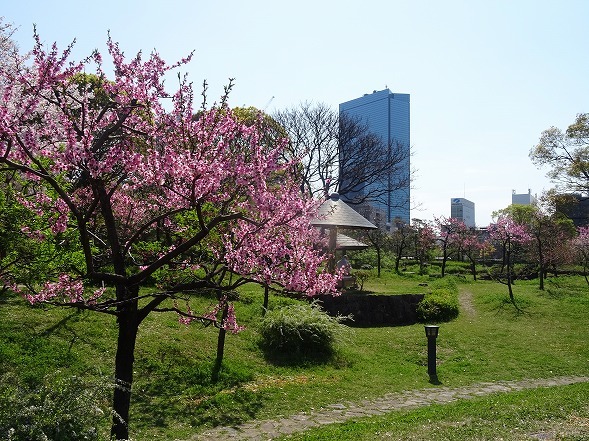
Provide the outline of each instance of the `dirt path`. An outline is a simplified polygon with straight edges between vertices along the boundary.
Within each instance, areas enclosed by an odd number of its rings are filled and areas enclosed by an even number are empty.
[[[461,288],[459,292],[459,297],[460,313],[464,314],[467,317],[472,317],[476,316],[476,310],[474,306],[473,300],[473,296],[471,292]]]

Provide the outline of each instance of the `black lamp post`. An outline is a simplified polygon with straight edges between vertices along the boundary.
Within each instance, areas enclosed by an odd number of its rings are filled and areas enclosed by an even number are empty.
[[[439,326],[429,325],[425,325],[425,331],[428,341],[428,374],[430,377],[430,381],[437,381],[436,362],[436,339],[438,335],[439,331]]]

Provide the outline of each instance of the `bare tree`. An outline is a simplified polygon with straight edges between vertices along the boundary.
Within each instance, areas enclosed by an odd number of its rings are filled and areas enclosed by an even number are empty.
[[[347,115],[340,115],[326,104],[304,102],[295,107],[274,113],[273,117],[284,129],[289,138],[288,155],[302,159],[302,166],[300,172],[302,180],[301,188],[303,192],[318,196],[327,195],[334,191],[338,192],[347,202],[356,205],[375,202],[388,207],[409,204],[409,194],[406,201],[392,200],[391,193],[409,187],[411,177],[408,165],[410,155],[408,147],[393,140],[384,140],[370,132],[368,125],[361,119]]]
[[[344,114],[339,117],[338,146],[338,168],[337,191],[351,204],[377,203],[386,207],[408,207],[410,202],[408,192],[405,197],[393,199],[392,194],[409,188],[411,175],[409,169],[410,149],[396,140],[386,140],[375,134],[371,133],[368,125],[359,118]]]
[[[397,227],[391,234],[391,242],[392,248],[395,258],[395,272],[399,274],[400,263],[402,259],[411,248],[415,240],[416,231],[410,224],[400,223]]]
[[[289,139],[289,143],[285,153],[293,158],[301,158],[302,166],[300,170],[301,180],[301,191],[315,196],[328,192],[338,174],[338,134],[339,118],[336,112],[323,103],[315,104],[308,102],[304,102],[292,108],[276,112],[273,117],[284,129]]]

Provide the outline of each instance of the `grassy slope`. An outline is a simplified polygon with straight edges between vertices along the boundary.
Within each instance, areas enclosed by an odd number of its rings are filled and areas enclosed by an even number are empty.
[[[136,374],[131,429],[137,439],[163,439],[184,438],[208,425],[235,423],[252,418],[275,417],[344,400],[354,401],[388,392],[430,387],[426,373],[426,343],[422,325],[355,329],[334,360],[326,364],[307,362],[295,366],[268,364],[256,344],[256,323],[260,315],[261,293],[253,288],[244,291],[235,309],[248,330],[227,337],[224,368],[219,383],[211,383],[210,374],[215,354],[216,330],[195,325],[188,327],[179,324],[173,315],[152,315],[141,327],[136,354]],[[518,282],[514,292],[524,313],[516,313],[513,307],[505,304],[506,287],[490,282],[464,283],[461,288],[470,308],[453,322],[442,324],[438,341],[439,377],[443,385],[456,386],[478,382],[589,373],[589,347],[586,343],[585,329],[589,316],[589,294],[582,278],[549,279],[547,291],[539,292],[536,282]],[[0,371],[11,372],[31,385],[59,369],[67,373],[86,375],[111,374],[114,354],[115,326],[113,318],[55,309],[30,308],[17,298],[0,303]],[[400,277],[387,275],[381,282],[371,281],[364,288],[382,292],[423,292],[423,276]],[[273,297],[271,308],[290,301]],[[205,309],[213,300],[202,299],[199,306]]]

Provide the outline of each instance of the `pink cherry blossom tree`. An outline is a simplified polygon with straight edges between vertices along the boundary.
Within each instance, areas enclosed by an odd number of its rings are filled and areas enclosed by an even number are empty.
[[[463,258],[465,257],[469,260],[471,268],[471,273],[475,282],[477,279],[476,263],[484,247],[484,243],[481,239],[476,229],[468,227],[464,222],[457,220],[453,225],[453,236],[452,241],[454,246],[456,247],[457,255]]]
[[[415,259],[419,262],[420,270],[420,274],[425,273],[425,267],[428,262],[432,252],[436,247],[436,242],[437,238],[435,228],[430,222],[417,219],[413,219],[413,226],[415,230],[414,241],[414,245]]]
[[[508,287],[508,291],[510,300],[513,304],[517,308],[512,286],[513,282],[513,270],[512,253],[515,245],[520,244],[526,244],[530,242],[532,238],[525,225],[516,222],[509,216],[505,215],[501,215],[496,222],[489,225],[488,230],[490,239],[497,243],[501,249],[505,257],[506,279],[505,283]]]
[[[225,95],[219,104],[196,111],[192,85],[181,75],[176,93],[169,94],[164,87],[164,75],[189,61],[190,57],[170,66],[156,53],[127,58],[110,36],[107,43],[115,73],[109,78],[102,66],[102,57],[97,51],[81,62],[69,62],[71,46],[61,53],[55,45],[46,49],[35,32],[35,44],[28,67],[15,71],[0,68],[0,84],[4,84],[0,109],[0,167],[20,176],[18,201],[47,221],[43,229],[28,232],[31,236],[58,244],[66,237],[76,242],[82,258],[57,267],[42,285],[24,284],[15,273],[4,269],[4,278],[30,302],[85,309],[111,315],[118,332],[114,372],[117,386],[114,391],[112,437],[127,440],[135,345],[140,323],[154,311],[176,311],[184,322],[207,321],[234,333],[240,329],[231,306],[226,307],[227,297],[220,294],[220,305],[212,311],[199,313],[189,309],[189,295],[207,289],[229,292],[245,282],[272,283],[289,290],[310,294],[334,290],[334,277],[322,271],[323,257],[317,233],[309,226],[318,203],[302,196],[291,172],[297,168],[280,160],[285,141],[267,142],[263,124],[243,124],[227,106]],[[154,293],[140,290],[156,276],[162,289]]]
[[[573,246],[580,261],[583,266],[583,274],[586,281],[589,286],[589,279],[587,275],[587,269],[589,266],[589,226],[578,227],[578,233],[577,237],[573,241]]]
[[[466,226],[461,220],[454,218],[447,218],[443,216],[439,218],[434,218],[434,222],[437,230],[438,237],[438,241],[442,254],[441,276],[445,277],[445,270],[448,259],[453,255],[458,255],[460,248],[460,233]]]

